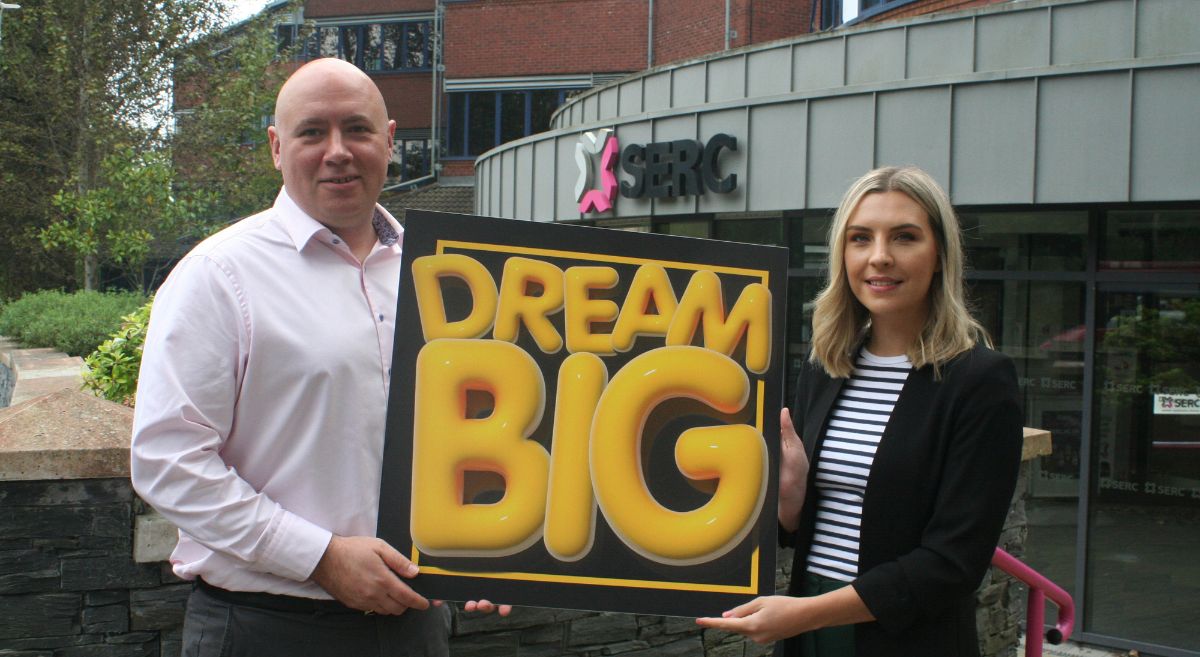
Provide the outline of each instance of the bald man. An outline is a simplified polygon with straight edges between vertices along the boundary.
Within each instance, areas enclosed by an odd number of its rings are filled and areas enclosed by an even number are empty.
[[[188,603],[183,636],[184,655],[393,656],[447,655],[449,612],[415,593],[405,582],[419,570],[405,556],[375,536],[384,431],[401,257],[401,227],[377,201],[386,176],[396,122],[388,120],[383,97],[368,76],[346,61],[322,58],[297,69],[279,92],[268,143],[284,184],[272,208],[242,220],[201,243],[180,262],[157,293],[142,362],[131,451],[133,483],[139,494],[179,528],[179,540],[171,559],[175,574],[197,583]],[[482,601],[467,608],[492,611],[492,604]]]

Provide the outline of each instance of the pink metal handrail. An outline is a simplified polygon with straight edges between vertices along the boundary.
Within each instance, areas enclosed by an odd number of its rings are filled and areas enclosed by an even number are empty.
[[[1042,657],[1043,633],[1033,630],[1042,626],[1045,612],[1045,598],[1049,597],[1058,607],[1058,620],[1055,626],[1045,633],[1045,639],[1052,644],[1058,644],[1069,638],[1073,630],[1075,618],[1075,604],[1069,593],[1027,565],[1000,548],[996,548],[991,564],[1028,585],[1025,657]]]

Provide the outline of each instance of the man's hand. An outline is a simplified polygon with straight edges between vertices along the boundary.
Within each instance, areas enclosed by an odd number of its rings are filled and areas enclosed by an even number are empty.
[[[334,535],[310,579],[338,600],[349,607],[367,612],[392,615],[403,614],[408,608],[427,609],[430,603],[410,588],[400,577],[412,578],[418,573],[418,567],[381,539],[361,536],[343,537]]]
[[[794,428],[789,410],[784,408],[780,416],[780,462],[778,520],[787,531],[793,532],[798,528],[799,515],[805,499],[809,468],[809,464],[804,445]]]

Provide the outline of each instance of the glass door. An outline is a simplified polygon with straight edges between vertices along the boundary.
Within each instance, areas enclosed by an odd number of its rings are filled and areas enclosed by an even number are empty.
[[[1196,624],[1200,616],[1200,284],[1142,284],[1098,286],[1095,309],[1095,356],[1086,567],[1085,631],[1184,650],[1200,650],[1200,634]]]

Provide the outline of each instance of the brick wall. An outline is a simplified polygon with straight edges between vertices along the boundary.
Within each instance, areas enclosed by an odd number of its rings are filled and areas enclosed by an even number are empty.
[[[432,77],[429,73],[376,74],[372,78],[384,96],[389,118],[396,121],[398,129],[429,128],[431,124],[431,105]]]
[[[747,22],[749,26],[746,36],[746,43],[760,43],[807,33],[811,32],[810,25],[812,18],[812,5],[820,0],[755,0],[749,2]]]
[[[938,12],[966,9],[1004,2],[1009,0],[925,0],[900,7],[896,9],[871,18],[868,22],[875,22],[887,20],[893,20]]]
[[[487,2],[454,3],[446,6],[444,54],[447,78],[460,78],[601,72],[630,72],[645,68],[647,43],[646,23],[648,14],[645,0],[492,0]]]
[[[720,51],[724,48],[724,33],[725,27],[724,0],[655,0],[654,38],[654,64],[658,65]]]

